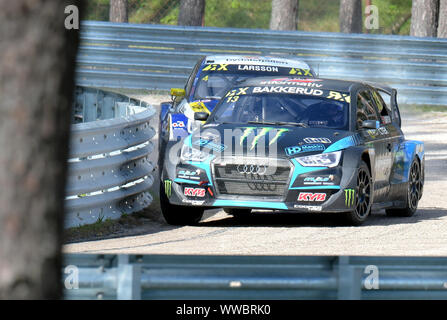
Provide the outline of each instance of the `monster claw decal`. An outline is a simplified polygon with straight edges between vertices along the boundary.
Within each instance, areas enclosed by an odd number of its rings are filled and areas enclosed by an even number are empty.
[[[249,127],[245,129],[243,134],[240,138],[240,145],[242,145],[242,144],[247,137],[254,131],[255,127]]]
[[[172,181],[170,180],[165,180],[164,183],[164,187],[166,196],[169,198],[171,197],[172,193]]]
[[[269,131],[273,130],[273,128],[263,128],[259,134],[255,137],[251,145],[250,150],[253,150],[260,138],[266,135]]]
[[[353,189],[345,189],[345,205],[348,207],[350,207],[354,205],[355,201],[355,190]]]
[[[289,131],[289,129],[280,129],[275,136],[270,142],[269,145],[274,144],[272,143],[276,142],[277,139],[278,141],[279,136],[280,138],[282,134]]]

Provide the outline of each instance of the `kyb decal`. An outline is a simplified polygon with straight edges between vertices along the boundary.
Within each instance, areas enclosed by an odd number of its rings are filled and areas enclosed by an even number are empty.
[[[301,153],[306,152],[325,151],[325,146],[322,144],[305,144],[307,145],[298,146],[294,146],[285,148],[286,155],[291,156]]]
[[[345,194],[345,205],[348,207],[352,207],[354,205],[355,201],[355,190],[353,189],[346,189],[344,190]]]
[[[197,188],[185,187],[184,190],[184,194],[185,196],[200,197],[204,197],[206,192],[206,190],[202,188]]]
[[[298,201],[313,202],[322,202],[326,200],[326,193],[315,193],[301,192],[298,197]]]

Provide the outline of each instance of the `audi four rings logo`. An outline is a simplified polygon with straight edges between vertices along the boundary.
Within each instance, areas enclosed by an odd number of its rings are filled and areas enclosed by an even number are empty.
[[[263,191],[269,191],[271,192],[276,190],[277,189],[277,185],[273,183],[269,183],[269,181],[273,180],[273,176],[267,176],[263,175],[265,176],[259,176],[258,175],[256,179],[254,175],[253,178],[252,182],[247,182],[247,184],[250,190]]]
[[[263,175],[265,174],[267,170],[267,166],[263,165],[242,165],[242,164],[237,166],[237,172],[241,174],[254,174]]]

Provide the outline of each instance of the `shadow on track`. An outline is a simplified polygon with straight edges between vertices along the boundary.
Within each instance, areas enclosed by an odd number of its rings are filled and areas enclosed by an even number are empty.
[[[218,220],[215,219],[207,221],[208,219],[198,224],[199,227],[352,227],[343,222],[343,216],[339,214],[323,213],[286,213],[269,211],[259,212],[255,212],[248,217],[242,219],[227,215]],[[426,220],[438,219],[447,216],[447,209],[435,208],[422,208],[417,211],[415,215],[411,217],[388,217],[383,210],[374,212],[370,216],[362,226],[352,228],[360,228],[370,226],[383,226],[401,224],[414,224]],[[213,215],[206,215],[210,217]]]

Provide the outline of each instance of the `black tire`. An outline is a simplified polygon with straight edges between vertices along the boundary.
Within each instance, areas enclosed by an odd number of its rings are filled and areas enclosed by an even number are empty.
[[[160,205],[163,216],[168,224],[173,225],[179,226],[190,225],[196,225],[201,219],[204,213],[204,209],[199,207],[179,206],[170,204],[165,192],[164,185],[161,181],[160,184]]]
[[[357,184],[355,189],[354,198],[355,196],[354,202],[355,206],[353,211],[345,213],[345,216],[347,223],[354,226],[358,226],[364,223],[370,214],[371,213],[372,199],[373,194],[372,193],[373,189],[372,180],[371,176],[370,171],[366,163],[362,161],[358,169],[357,180]]]
[[[413,216],[417,209],[418,203],[422,195],[423,182],[423,178],[419,161],[415,158],[412,162],[410,169],[409,178],[406,195],[405,203],[406,203],[404,208],[398,208],[386,209],[386,214],[389,216],[405,217],[409,217]]]
[[[251,209],[243,209],[229,208],[225,208],[224,211],[225,212],[228,214],[229,214],[238,219],[245,219],[249,217],[252,211]]]

